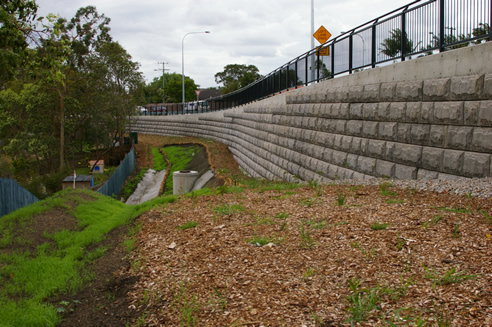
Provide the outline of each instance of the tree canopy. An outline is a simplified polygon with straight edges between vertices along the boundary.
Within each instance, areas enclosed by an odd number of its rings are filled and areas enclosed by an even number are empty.
[[[182,99],[182,75],[175,73],[166,73],[164,76],[164,84],[163,81],[163,76],[154,78],[153,81],[145,86],[145,98],[147,103],[159,103],[163,102],[163,95],[165,103],[181,103]],[[185,101],[190,101],[196,98],[195,90],[196,90],[200,87],[195,84],[194,80],[187,76],[185,76]]]
[[[40,173],[62,171],[70,154],[102,146],[111,147],[121,139],[131,115],[135,114],[136,105],[143,102],[143,78],[138,65],[119,43],[112,40],[109,26],[110,20],[91,6],[80,8],[70,20],[50,14],[46,17],[36,17],[37,7],[34,1],[14,0],[2,4],[0,10],[0,63],[10,69],[0,72],[0,156],[10,162],[16,179],[22,183],[22,173],[27,180]]]
[[[244,87],[263,77],[259,73],[258,68],[254,65],[231,64],[224,67],[224,71],[215,74],[215,80],[217,84],[224,84],[221,88],[222,93],[225,94],[229,93]]]

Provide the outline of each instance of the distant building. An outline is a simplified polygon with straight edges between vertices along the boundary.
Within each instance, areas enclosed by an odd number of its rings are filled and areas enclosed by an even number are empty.
[[[104,160],[98,160],[96,165],[93,170],[93,173],[104,173]],[[89,163],[91,168],[93,167],[96,162],[96,160],[91,160]]]
[[[94,185],[94,177],[91,175],[80,175],[75,177],[75,189],[81,189],[92,188]],[[68,176],[63,180],[62,185],[62,189],[64,190],[68,188],[73,188],[74,186],[74,176]]]

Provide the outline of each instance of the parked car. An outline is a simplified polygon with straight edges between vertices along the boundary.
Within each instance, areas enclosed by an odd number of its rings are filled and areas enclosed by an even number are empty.
[[[167,108],[164,106],[158,106],[160,107],[155,107],[151,108],[151,115],[167,115]]]

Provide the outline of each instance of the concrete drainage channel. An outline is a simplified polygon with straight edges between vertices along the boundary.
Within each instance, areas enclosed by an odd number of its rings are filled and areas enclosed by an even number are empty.
[[[159,196],[160,188],[166,175],[166,170],[158,172],[152,169],[149,169],[140,182],[132,195],[127,199],[126,204],[139,204]],[[185,170],[174,172],[172,177],[173,179],[173,194],[178,195],[203,188],[214,176],[213,170],[209,170],[200,176],[199,176],[197,171]]]

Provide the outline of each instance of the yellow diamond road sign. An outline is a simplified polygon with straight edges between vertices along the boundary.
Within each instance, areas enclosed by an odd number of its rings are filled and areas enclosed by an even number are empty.
[[[325,43],[331,36],[330,32],[325,29],[324,26],[321,26],[313,35],[321,44]]]

